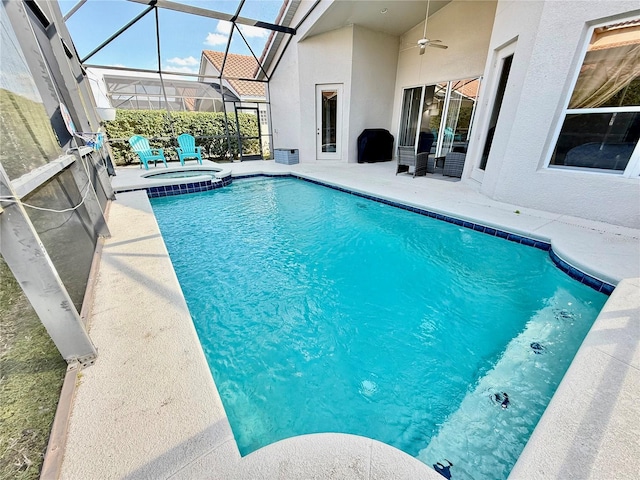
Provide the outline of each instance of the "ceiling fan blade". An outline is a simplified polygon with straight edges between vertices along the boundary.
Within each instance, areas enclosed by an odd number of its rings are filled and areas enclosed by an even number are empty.
[[[431,43],[429,43],[428,46],[443,49],[447,49],[448,47],[447,45],[443,45]]]
[[[425,52],[426,44],[422,44],[424,45],[420,45],[419,55],[423,55]]]

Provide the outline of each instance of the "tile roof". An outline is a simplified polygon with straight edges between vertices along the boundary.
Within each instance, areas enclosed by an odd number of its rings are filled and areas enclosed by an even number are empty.
[[[258,64],[253,56],[228,53],[226,62],[222,73],[231,86],[242,96],[254,96],[266,97],[265,88],[264,83],[244,80],[234,80],[231,78],[253,78],[258,68]],[[224,52],[207,50],[203,50],[202,55],[219,71],[221,71],[224,56]]]
[[[469,98],[477,98],[478,96],[479,87],[480,83],[478,79],[473,79],[471,80],[464,80],[453,83],[452,88],[459,93]]]

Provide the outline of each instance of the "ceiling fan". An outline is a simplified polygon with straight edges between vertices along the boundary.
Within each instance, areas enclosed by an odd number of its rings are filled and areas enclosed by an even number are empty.
[[[427,25],[429,13],[430,0],[427,0],[427,8],[425,20],[424,24],[424,28],[423,37],[417,41],[417,47],[419,47],[419,55],[423,55],[427,47],[433,47],[447,50],[448,46],[444,45],[441,40],[432,40],[428,39],[426,35],[427,31]]]

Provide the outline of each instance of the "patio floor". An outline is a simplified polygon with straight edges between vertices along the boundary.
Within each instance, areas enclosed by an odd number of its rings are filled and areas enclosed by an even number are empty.
[[[145,192],[119,193],[107,212],[111,238],[105,240],[93,289],[93,305],[88,318],[89,332],[100,353],[95,365],[80,372],[75,391],[60,478],[248,479],[267,478],[359,479],[420,478],[437,480],[444,478],[418,460],[380,442],[348,434],[319,434],[290,438],[241,458]],[[291,173],[347,188],[548,241],[562,259],[602,280],[618,284],[577,355],[509,478],[633,478],[640,469],[640,409],[636,400],[640,386],[640,231],[534,210],[490,200],[465,183],[439,176],[416,177],[395,174],[395,163],[359,164],[320,162],[287,166],[271,162],[256,161],[223,165],[237,175],[260,173]],[[120,168],[111,183],[121,190],[140,181],[139,167]]]

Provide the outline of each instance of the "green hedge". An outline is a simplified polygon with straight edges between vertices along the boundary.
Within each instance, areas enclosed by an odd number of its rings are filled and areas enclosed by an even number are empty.
[[[203,147],[204,156],[216,160],[231,158],[237,158],[239,154],[236,121],[235,114],[227,114],[230,139],[230,150],[226,138],[224,113],[206,112],[175,112],[170,114],[173,125],[173,133],[166,110],[124,110],[118,109],[114,121],[105,122],[106,132],[110,141],[115,163],[121,165],[139,162],[138,157],[131,149],[127,141],[132,136],[137,134],[149,138],[152,148],[164,148],[167,160],[178,159],[174,149],[177,145],[176,136],[185,133],[194,135],[197,145]],[[242,136],[258,136],[258,118],[253,114],[239,113],[238,118]],[[243,154],[260,154],[259,140],[245,140],[243,144]]]

